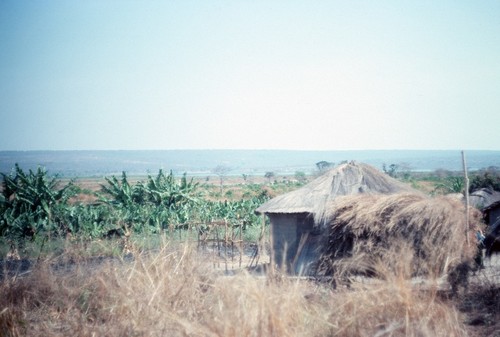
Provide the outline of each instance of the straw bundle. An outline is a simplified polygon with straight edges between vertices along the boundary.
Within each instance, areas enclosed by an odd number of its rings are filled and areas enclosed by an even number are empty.
[[[328,225],[322,264],[323,269],[332,268],[334,261],[341,259],[356,259],[355,268],[358,272],[375,273],[374,266],[381,264],[397,267],[403,258],[409,261],[409,273],[416,275],[440,274],[460,263],[472,259],[477,251],[474,236],[474,229],[480,225],[481,213],[471,209],[469,216],[470,229],[467,234],[472,244],[468,244],[465,232],[465,206],[460,201],[445,197],[430,198],[419,194],[398,194],[394,195],[355,195],[339,197],[329,204],[321,220]]]

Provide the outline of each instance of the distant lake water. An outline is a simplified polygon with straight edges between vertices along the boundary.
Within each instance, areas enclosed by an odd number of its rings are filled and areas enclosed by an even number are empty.
[[[0,172],[9,173],[17,162],[22,169],[35,169],[39,166],[45,167],[50,173],[68,177],[90,177],[119,174],[123,171],[130,175],[156,174],[161,169],[179,174],[186,173],[191,176],[204,176],[213,175],[212,170],[220,164],[229,168],[228,175],[261,175],[269,171],[279,174],[291,175],[298,171],[308,174],[315,172],[317,162],[324,161],[335,163],[354,160],[369,164],[379,169],[384,165],[395,164],[402,165],[414,171],[433,171],[439,169],[454,171],[462,170],[461,150],[401,150],[321,151],[263,150],[157,150],[131,151],[0,151]],[[500,151],[465,151],[468,170],[476,170],[493,166],[500,167]]]

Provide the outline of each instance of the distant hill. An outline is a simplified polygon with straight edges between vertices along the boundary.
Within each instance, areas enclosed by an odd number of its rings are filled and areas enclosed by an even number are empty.
[[[460,150],[452,151],[401,150],[353,151],[301,151],[279,150],[179,150],[131,151],[0,151],[0,172],[9,173],[17,162],[24,169],[35,169],[39,166],[45,167],[50,173],[68,177],[88,177],[118,174],[125,170],[129,175],[143,175],[149,173],[155,174],[160,168],[173,171],[177,174],[188,173],[188,175],[210,175],[212,169],[219,165],[225,165],[231,169],[228,175],[260,175],[270,170],[278,174],[293,174],[297,171],[312,173],[316,168],[316,162],[323,161],[338,163],[345,160],[355,160],[367,163],[381,169],[383,164],[403,164],[415,171],[432,171],[438,169],[456,171],[462,169],[461,154]],[[471,171],[492,166],[500,167],[500,151],[466,151],[467,164]]]

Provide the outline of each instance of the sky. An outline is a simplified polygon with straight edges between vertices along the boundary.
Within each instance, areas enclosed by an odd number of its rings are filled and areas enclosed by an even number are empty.
[[[425,149],[500,150],[500,0],[411,1],[296,1],[292,0],[216,1],[207,0],[151,1],[36,1],[0,0],[0,150],[111,150],[210,149],[372,150],[379,149]]]

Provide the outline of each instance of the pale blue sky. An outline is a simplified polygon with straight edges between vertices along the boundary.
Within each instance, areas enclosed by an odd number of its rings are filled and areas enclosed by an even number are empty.
[[[376,149],[500,149],[500,1],[282,1],[274,0],[252,1],[36,1],[0,0],[0,150],[164,149],[276,149],[319,150]]]

